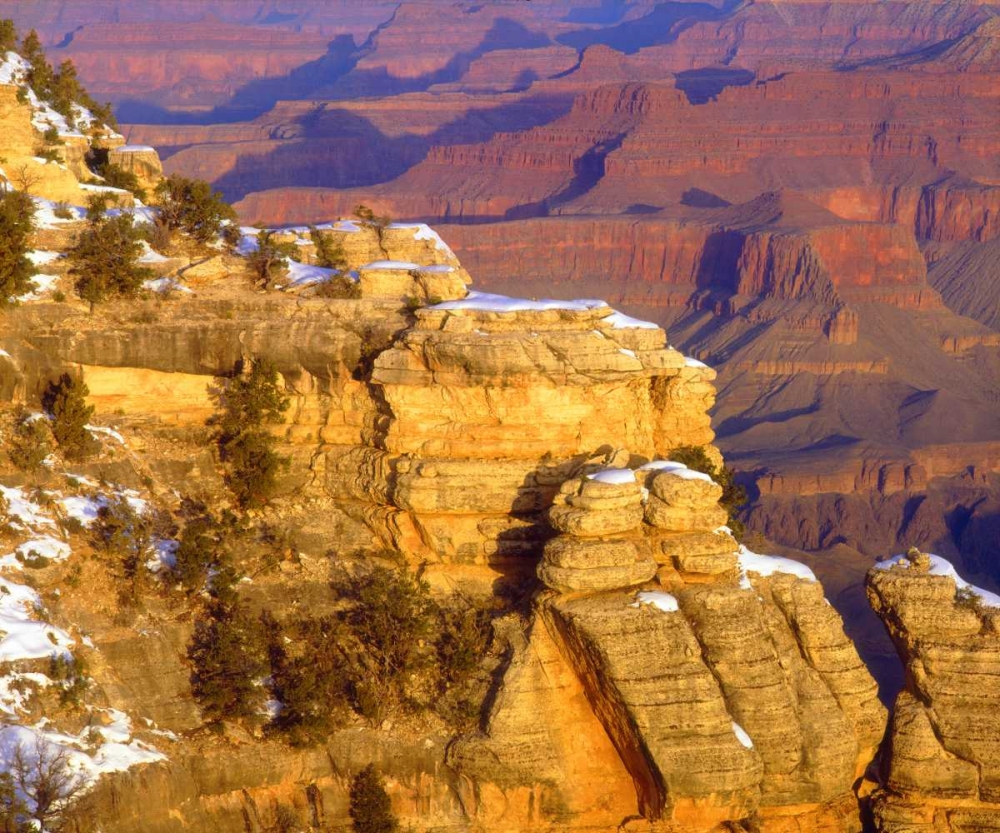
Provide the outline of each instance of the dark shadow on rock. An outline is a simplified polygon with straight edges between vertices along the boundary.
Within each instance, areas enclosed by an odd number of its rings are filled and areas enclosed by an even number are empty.
[[[602,29],[584,29],[563,34],[555,38],[559,43],[582,50],[598,43],[626,54],[632,54],[645,47],[674,43],[680,33],[696,23],[723,19],[741,4],[741,0],[727,0],[721,8],[704,3],[667,2],[658,4],[650,13],[640,18],[623,22],[617,25]]]
[[[334,105],[321,106],[300,118],[294,129],[294,137],[264,153],[238,157],[235,167],[212,183],[231,201],[237,201],[252,192],[284,187],[304,186],[334,188],[364,187],[394,180],[423,160],[432,147],[486,142],[498,132],[521,131],[545,124],[565,114],[572,105],[572,95],[531,97],[497,107],[474,108],[426,136],[407,134],[395,137],[387,136],[365,117]]]
[[[605,160],[609,154],[620,147],[628,133],[623,132],[596,144],[574,161],[574,177],[562,190],[555,194],[538,201],[521,205],[507,211],[504,220],[527,219],[547,216],[553,209],[566,204],[588,192],[598,184],[605,174]]]
[[[630,205],[624,210],[623,214],[632,216],[639,215],[644,215],[655,214],[662,210],[662,206],[658,206],[641,203],[635,203]]]
[[[701,208],[721,208],[730,206],[732,204],[715,194],[699,188],[691,188],[683,193],[680,201],[682,205],[690,207]]]
[[[620,22],[632,4],[621,0],[601,0],[600,5],[596,7],[571,9],[563,19],[565,22],[592,25],[612,25]]]
[[[128,124],[208,125],[252,120],[268,111],[280,100],[300,100],[312,98],[314,92],[329,85],[353,69],[361,54],[350,35],[341,35],[329,43],[326,54],[296,68],[286,75],[254,80],[238,89],[227,103],[204,112],[174,111],[142,100],[128,99],[119,102],[115,109],[119,121]]]
[[[740,87],[747,86],[755,80],[755,74],[749,70],[720,68],[704,68],[679,72],[675,74],[674,81],[676,88],[683,92],[691,104],[701,105],[713,100],[727,87]]]

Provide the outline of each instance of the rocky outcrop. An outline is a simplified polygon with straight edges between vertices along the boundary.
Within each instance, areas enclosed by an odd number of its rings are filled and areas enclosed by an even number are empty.
[[[547,543],[537,573],[549,589],[536,599],[529,641],[517,646],[484,733],[459,740],[449,757],[463,776],[484,785],[497,777],[496,759],[508,755],[517,761],[521,789],[545,787],[554,803],[582,807],[592,800],[590,781],[552,776],[578,765],[551,728],[566,707],[525,684],[543,657],[564,675],[569,671],[581,684],[591,714],[576,718],[594,725],[587,734],[605,760],[609,742],[619,758],[606,768],[615,785],[607,795],[624,804],[621,770],[631,774],[639,812],[672,830],[709,831],[753,820],[764,829],[780,829],[792,817],[798,829],[853,830],[858,825],[852,786],[870,758],[881,735],[884,712],[873,699],[874,685],[814,578],[801,564],[740,551],[721,523],[726,517],[716,504],[722,490],[707,477],[676,463],[652,462],[640,468],[593,469],[564,483],[549,513],[552,526],[561,534]]]
[[[108,156],[109,163],[135,175],[141,187],[149,191],[153,190],[163,177],[163,167],[157,152],[153,147],[141,145],[124,145],[110,149]]]
[[[996,628],[1000,619],[1000,597],[966,583],[945,559],[914,550],[878,565],[867,576],[869,602],[884,624],[906,669],[906,686],[896,701],[883,768],[883,787],[873,795],[874,816],[879,831],[966,831],[994,829],[1000,821],[1000,793],[997,788],[1000,765],[1000,714],[996,706],[1000,643]]]
[[[610,455],[618,447],[651,457],[681,445],[706,445],[713,438],[707,414],[714,395],[711,370],[686,363],[682,355],[666,346],[664,331],[617,314],[601,302],[535,302],[476,294],[465,300],[417,310],[415,325],[375,359],[372,381],[377,390],[383,414],[365,454],[369,464],[393,472],[387,496],[398,512],[390,529],[394,542],[407,552],[423,552],[448,562],[496,566],[534,550],[546,533],[539,514],[547,507],[568,473],[588,459]],[[379,479],[363,486],[378,493],[385,488]]]

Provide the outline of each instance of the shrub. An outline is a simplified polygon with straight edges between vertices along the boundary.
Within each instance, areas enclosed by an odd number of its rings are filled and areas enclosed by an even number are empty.
[[[958,607],[978,613],[983,613],[984,606],[981,598],[972,587],[969,586],[957,587],[955,598],[955,602]]]
[[[62,145],[64,143],[60,136],[57,128],[53,126],[49,126],[43,133],[43,138],[46,143],[53,145]]]
[[[236,219],[236,213],[219,192],[213,192],[208,183],[174,174],[159,183],[156,189],[156,195],[160,208],[160,219],[171,231],[182,230],[199,242],[208,243],[217,238],[224,223]]]
[[[395,833],[398,829],[399,825],[391,807],[391,801],[384,787],[381,777],[371,764],[360,771],[351,781],[349,812],[352,820],[353,830],[357,833]]]
[[[94,408],[85,403],[89,390],[82,380],[78,381],[68,374],[63,373],[58,382],[51,382],[42,397],[43,408],[52,418],[52,433],[61,451],[67,459],[74,460],[82,459],[92,452],[96,445],[86,426],[93,414]]]
[[[48,676],[59,684],[59,692],[60,704],[65,706],[78,707],[82,706],[82,699],[89,685],[86,664],[81,660],[71,655],[58,656],[54,654],[50,659]]]
[[[745,533],[745,526],[739,518],[739,512],[747,502],[747,494],[744,487],[734,482],[734,472],[726,466],[717,467],[707,454],[704,448],[699,446],[683,446],[670,451],[670,458],[685,465],[689,468],[707,474],[722,487],[723,493],[719,503],[728,513],[728,524],[735,538],[740,541]]]
[[[269,288],[287,272],[288,266],[287,262],[296,252],[297,247],[292,242],[279,242],[275,240],[272,232],[263,229],[257,236],[257,248],[248,255],[248,263],[258,286]]]
[[[237,602],[229,604],[214,601],[198,619],[188,649],[188,657],[193,667],[191,678],[192,693],[197,700],[207,721],[215,723],[228,719],[241,719],[255,717],[263,707],[266,689],[258,683],[267,673],[267,659],[264,636],[260,623],[248,615]]]
[[[60,164],[64,161],[60,153],[54,148],[46,147],[36,149],[35,154],[38,158],[43,160],[47,163],[53,163]]]
[[[392,221],[388,215],[376,215],[371,208],[360,203],[354,210],[355,217],[363,223],[374,227],[380,231],[389,225]]]
[[[8,304],[18,296],[30,291],[31,287],[30,279],[35,271],[27,255],[31,248],[30,241],[34,228],[34,202],[27,193],[16,191],[1,191],[0,196],[0,306]]]
[[[430,596],[428,585],[405,570],[376,567],[367,574],[353,578],[336,589],[353,604],[338,614],[347,635],[356,645],[355,666],[352,670],[352,694],[354,707],[375,724],[381,723],[396,705],[407,700],[409,692],[407,684],[412,676],[426,669],[434,661],[429,646],[434,636],[437,608]]]
[[[309,227],[310,238],[315,247],[315,259],[318,266],[342,271],[347,268],[347,259],[342,245],[333,241],[329,236],[325,236],[315,227]]]
[[[60,219],[67,220],[73,219],[73,214],[67,202],[61,201],[53,206],[53,212],[54,216]]]
[[[150,519],[143,514],[136,511],[124,496],[116,495],[98,509],[97,516],[90,528],[95,546],[112,556],[116,559],[116,571],[119,584],[119,600],[122,605],[130,607],[137,604],[148,581],[147,561],[151,543]]]
[[[438,634],[435,647],[438,663],[438,682],[439,696],[435,703],[435,711],[453,724],[466,725],[477,720],[485,691],[475,683],[489,681],[481,679],[481,663],[488,650],[492,635],[492,612],[484,606],[466,603],[440,608]]]
[[[263,505],[274,494],[278,473],[286,461],[274,451],[274,438],[263,429],[266,424],[280,421],[281,415],[289,406],[289,402],[278,386],[278,374],[273,365],[265,361],[254,361],[247,373],[240,373],[221,385],[214,393],[218,409],[209,424],[216,426],[213,437],[219,449],[220,457],[226,469],[226,481],[240,506],[245,508]]]
[[[129,191],[140,200],[144,201],[147,195],[135,173],[126,170],[117,165],[107,164],[100,172],[108,186]]]
[[[46,99],[50,97],[55,77],[51,66],[46,59],[40,39],[36,31],[32,28],[22,41],[19,54],[32,65],[26,76],[27,83],[40,98]]]
[[[114,217],[107,217],[101,208],[101,201],[94,200],[88,207],[88,226],[81,234],[76,244],[68,253],[71,274],[76,275],[75,288],[80,297],[92,306],[114,295],[134,296],[145,281],[154,277],[154,272],[138,262],[143,253],[140,230],[135,226],[132,216],[126,212]]]
[[[52,434],[46,419],[33,418],[22,410],[16,417],[16,422],[9,440],[6,444],[6,452],[13,465],[20,471],[35,472],[52,450],[51,440]]]
[[[315,293],[318,297],[344,299],[356,299],[361,297],[360,283],[345,275],[332,275],[329,279],[317,285]]]
[[[196,593],[203,589],[213,568],[217,570],[227,559],[228,552],[226,531],[218,521],[207,511],[189,520],[184,527],[175,554],[174,577],[188,593]]]
[[[293,743],[300,744],[322,739],[339,722],[339,718],[349,707],[348,697],[351,681],[348,667],[340,648],[344,639],[344,627],[335,616],[297,620],[290,629],[293,654],[289,656],[285,636],[272,625],[272,633],[279,638],[271,640],[270,654],[272,690],[283,706],[273,723],[274,728],[289,733]]]

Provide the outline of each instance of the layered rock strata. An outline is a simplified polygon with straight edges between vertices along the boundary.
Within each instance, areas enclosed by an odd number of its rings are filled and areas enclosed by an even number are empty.
[[[878,830],[887,833],[907,831],[986,831],[1000,828],[1000,682],[1000,597],[965,582],[946,559],[912,550],[907,554],[876,565],[868,574],[867,586],[869,601],[887,629],[906,668],[906,686],[896,700],[883,767],[883,787],[874,794],[873,809]]]
[[[577,765],[551,726],[564,707],[556,693],[529,685],[545,666],[554,675],[574,674],[587,698],[590,742],[608,764],[607,810],[634,802],[643,816],[678,831],[720,830],[751,821],[768,830],[857,830],[858,818],[852,787],[880,740],[885,712],[874,698],[874,685],[814,577],[801,565],[740,550],[721,523],[725,517],[717,502],[722,490],[708,478],[675,463],[652,462],[634,471],[626,468],[594,470],[564,482],[548,516],[559,535],[546,544],[537,574],[549,588],[537,598],[527,641],[517,646],[483,734],[465,738],[451,748],[450,759],[462,776],[495,785],[497,760],[516,760],[519,788],[542,787],[548,804],[594,809],[588,781],[563,777]],[[623,787],[625,771],[632,777],[633,797]],[[550,715],[543,724],[530,716]]]
[[[383,413],[363,453],[368,465],[390,473],[385,499],[396,511],[388,529],[396,546],[434,560],[500,566],[509,558],[532,553],[547,533],[540,518],[565,478],[585,461],[609,459],[621,447],[650,458],[682,445],[708,445],[713,436],[706,412],[713,402],[712,371],[668,347],[662,329],[618,315],[602,302],[537,302],[475,294],[466,299],[416,310],[414,325],[376,358],[371,378]],[[385,487],[377,477],[365,488],[374,492]]]

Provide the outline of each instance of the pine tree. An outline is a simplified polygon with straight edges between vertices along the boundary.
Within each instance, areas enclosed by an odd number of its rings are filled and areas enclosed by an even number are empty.
[[[391,807],[391,801],[385,789],[380,776],[373,765],[369,764],[356,775],[351,784],[349,810],[355,833],[395,833],[399,826]]]
[[[116,569],[119,586],[119,601],[126,606],[132,606],[137,603],[145,586],[148,575],[146,563],[151,542],[151,527],[149,519],[134,509],[124,496],[115,496],[99,509],[91,530],[95,545],[116,559]]]
[[[296,246],[289,242],[276,242],[271,231],[261,230],[257,237],[257,247],[248,257],[248,262],[259,286],[266,288],[272,286],[276,280],[285,274],[288,268],[288,259],[296,253]]]
[[[21,471],[30,472],[36,471],[51,451],[51,432],[45,419],[31,417],[26,411],[22,410],[17,416],[16,422],[6,448],[7,454],[14,466]]]
[[[71,127],[73,126],[73,105],[79,102],[83,90],[78,78],[77,71],[72,61],[68,59],[62,62],[53,79],[51,91],[51,103],[54,109],[66,118]]]
[[[221,460],[226,466],[226,481],[241,507],[253,507],[265,504],[275,490],[278,473],[285,460],[274,451],[274,439],[263,427],[268,423],[280,422],[282,413],[289,407],[289,402],[279,388],[277,368],[265,361],[254,361],[247,373],[239,373],[216,391],[215,396],[219,410],[209,422],[216,427],[214,438],[218,446]]]
[[[145,281],[155,276],[152,271],[137,262],[143,251],[140,230],[135,226],[132,216],[126,212],[114,217],[88,209],[88,227],[81,233],[75,246],[68,253],[72,274],[76,276],[75,287],[80,297],[92,306],[114,295],[129,296],[135,295]]]
[[[309,227],[310,238],[315,247],[315,260],[317,265],[324,268],[342,270],[346,269],[347,261],[343,246],[338,243],[334,243],[329,236],[325,236],[315,227]]]
[[[89,394],[89,390],[83,381],[78,381],[65,372],[56,383],[50,383],[42,399],[43,407],[52,419],[52,431],[61,451],[68,460],[80,459],[88,454],[95,443],[86,427],[95,409],[86,404],[86,398]]]
[[[28,72],[26,80],[31,89],[41,98],[46,99],[50,96],[55,79],[52,67],[47,60],[39,36],[33,28],[24,38],[19,51],[22,57],[31,64],[31,68]]]
[[[16,297],[31,290],[31,278],[35,270],[27,255],[30,248],[30,239],[34,225],[34,201],[23,191],[0,191],[0,306],[8,304]]]
[[[14,22],[10,19],[0,19],[0,55],[9,51],[15,50],[17,45],[17,34]]]
[[[224,223],[236,219],[235,211],[224,200],[220,192],[213,192],[208,182],[186,178],[175,174],[158,183],[156,194],[160,209],[160,219],[171,231],[182,230],[199,242],[207,243],[217,239]]]
[[[262,630],[259,623],[247,615],[236,602],[228,605],[215,600],[196,622],[193,636],[188,648],[188,657],[193,666],[191,678],[192,692],[201,706],[204,717],[210,722],[253,717],[261,711],[266,691],[258,682],[268,673]]]

